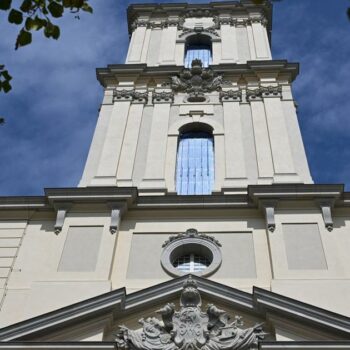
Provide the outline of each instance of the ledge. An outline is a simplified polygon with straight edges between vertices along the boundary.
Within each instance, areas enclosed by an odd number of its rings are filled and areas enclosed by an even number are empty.
[[[101,85],[106,88],[110,85],[116,85],[118,81],[118,76],[130,76],[131,80],[141,77],[148,77],[161,76],[165,79],[168,79],[170,75],[178,74],[184,67],[183,66],[169,65],[163,65],[152,67],[150,67],[145,64],[113,64],[103,68],[97,68],[96,71],[97,78]],[[233,75],[250,75],[253,73],[257,74],[261,72],[265,73],[269,71],[273,73],[286,73],[290,75],[290,80],[293,82],[299,73],[299,63],[290,63],[286,60],[260,60],[258,61],[248,61],[244,64],[227,63],[216,65],[210,65],[210,68],[215,72]]]

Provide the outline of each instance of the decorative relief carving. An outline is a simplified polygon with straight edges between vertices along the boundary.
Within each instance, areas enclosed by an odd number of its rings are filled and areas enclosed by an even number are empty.
[[[202,60],[196,59],[192,61],[191,68],[186,68],[182,70],[178,76],[171,76],[171,83],[166,83],[165,86],[170,85],[173,91],[178,92],[186,92],[191,95],[189,96],[190,102],[203,102],[206,100],[204,94],[206,92],[216,91],[220,91],[223,84],[232,84],[229,82],[224,81],[222,76],[215,73],[212,69],[208,68],[203,68]]]
[[[152,97],[152,102],[155,103],[172,103],[174,100],[174,94],[173,92],[169,92],[164,91],[160,92],[153,92]]]
[[[181,240],[188,238],[198,238],[209,241],[215,244],[220,247],[221,247],[221,245],[219,241],[213,237],[205,234],[199,233],[196,229],[190,228],[192,229],[188,229],[185,233],[180,233],[175,236],[171,236],[167,241],[166,240],[162,246],[163,248],[176,241]]]
[[[254,89],[247,89],[246,91],[246,95],[247,101],[261,100],[263,96],[264,97],[281,97],[282,95],[282,87],[280,86],[270,86],[266,87],[262,86],[261,87]]]
[[[241,26],[245,26],[250,25],[253,23],[260,23],[265,26],[266,26],[268,22],[266,18],[262,16],[261,17],[249,18],[238,18],[230,16],[231,17],[224,17],[214,16],[213,18],[215,25],[214,27],[218,29],[220,28],[220,25]]]
[[[221,102],[226,101],[226,102],[231,101],[236,101],[240,102],[242,99],[242,92],[239,90],[229,90],[225,91],[221,91],[219,97]]]
[[[113,94],[114,97],[114,101],[130,101],[138,103],[147,103],[148,99],[148,92],[143,92],[137,91],[133,89],[134,90],[115,90]]]
[[[186,35],[191,33],[198,34],[207,33],[219,38],[220,36],[218,32],[217,31],[215,26],[207,27],[208,28],[198,27],[190,28],[181,26],[181,27],[178,28],[183,31],[182,32],[179,36],[180,38]]]
[[[208,304],[206,312],[201,311],[202,300],[196,283],[190,276],[184,284],[180,299],[180,309],[176,312],[174,303],[168,303],[162,308],[156,311],[162,317],[162,321],[155,317],[142,318],[138,321],[143,327],[134,331],[124,326],[120,326],[120,330],[116,335],[116,340],[117,349],[129,350],[241,350],[256,349],[260,340],[262,340],[266,334],[262,328],[262,323],[249,328],[242,328],[243,324],[241,317],[236,316],[233,322],[230,322],[230,317],[225,311],[218,308],[212,304]]]
[[[206,28],[202,28],[202,32],[207,32],[214,35],[218,37],[220,36],[216,30],[220,29],[220,25],[241,26],[245,26],[250,25],[253,23],[260,23],[264,26],[268,25],[268,20],[264,16],[249,18],[239,18],[231,16],[227,17],[220,17],[212,13],[208,10],[191,10],[176,18],[174,18],[161,21],[147,20],[136,19],[131,25],[132,32],[138,27],[146,27],[149,29],[161,28],[166,28],[170,26],[177,26],[178,29],[184,32],[179,36],[181,37],[190,32],[198,33],[195,28],[189,28],[184,26],[185,20],[187,18],[193,17],[197,18],[206,17],[212,17],[214,22],[213,26]]]

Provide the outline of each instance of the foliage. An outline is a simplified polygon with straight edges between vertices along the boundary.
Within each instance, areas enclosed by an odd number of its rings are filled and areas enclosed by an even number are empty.
[[[89,0],[23,0],[19,7],[15,7],[12,0],[0,0],[0,11],[4,11],[8,12],[8,22],[15,25],[19,26],[19,30],[15,44],[15,49],[17,49],[32,43],[32,32],[41,31],[46,38],[57,40],[60,36],[60,27],[56,24],[53,23],[53,19],[57,19],[63,16],[67,11],[75,14],[75,17],[79,19],[78,11],[84,11],[90,13],[94,12],[92,8],[89,4]],[[12,78],[4,66],[0,64],[0,93],[3,92],[8,93],[11,89],[10,81]]]

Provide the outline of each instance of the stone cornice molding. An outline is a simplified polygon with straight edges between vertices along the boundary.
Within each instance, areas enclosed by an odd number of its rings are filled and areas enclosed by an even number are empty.
[[[281,98],[282,96],[282,87],[283,86],[280,85],[276,86],[261,86],[257,88],[253,89],[246,88],[246,98],[248,102],[262,100],[263,98],[276,97]]]
[[[188,274],[131,294],[126,294],[125,288],[121,288],[24,321],[11,325],[0,330],[0,347],[8,349],[10,344],[20,341],[22,345],[30,345],[31,343],[23,342],[24,338],[27,341],[34,340],[41,336],[65,327],[77,325],[83,319],[88,320],[104,316],[108,323],[116,317],[123,317],[135,312],[158,305],[178,297],[182,289],[183,282],[187,279]],[[228,286],[203,278],[192,276],[198,286],[198,290],[205,295],[206,299],[215,298],[216,302],[226,304],[260,318],[268,320],[272,317],[278,317],[299,324],[301,328],[305,325],[319,331],[324,331],[328,334],[335,336],[341,339],[350,339],[350,318],[280,295],[264,289],[254,287],[252,294],[243,292]],[[334,347],[326,348],[315,346],[315,344],[326,345],[331,343],[319,341],[321,342],[306,342],[314,345],[309,349],[335,349]],[[345,344],[344,340],[331,344]],[[83,342],[84,348],[90,342]],[[303,349],[301,346],[293,349]],[[298,341],[292,343],[297,345]],[[346,344],[350,344],[347,340]]]
[[[258,5],[249,0],[243,0],[239,1],[230,1],[205,4],[188,4],[184,3],[174,4],[136,4],[128,6],[128,16],[129,34],[133,31],[140,17],[148,18],[148,22],[152,22],[156,23],[165,21],[160,18],[166,18],[172,20],[173,18],[177,18],[181,24],[186,18],[217,17],[221,17],[221,15],[231,18],[244,18],[248,24],[254,21],[260,21],[268,27],[268,31],[271,32],[272,18],[272,7],[270,2],[266,1]],[[244,25],[238,20],[237,22],[233,20],[232,25]],[[139,25],[144,25],[141,20]]]
[[[30,209],[43,211],[51,211],[62,203],[83,204],[102,204],[106,205],[106,203],[123,201],[127,203],[129,209],[166,208],[259,208],[262,200],[270,201],[313,201],[317,204],[332,201],[332,207],[336,208],[343,207],[350,207],[350,192],[344,192],[344,185],[340,184],[319,185],[313,184],[276,184],[272,185],[249,185],[246,191],[235,194],[227,194],[219,193],[208,196],[180,196],[169,194],[158,196],[139,196],[137,187],[89,187],[67,188],[53,188],[45,189],[45,196],[27,197],[0,197],[0,208],[4,210],[26,210]]]
[[[130,90],[114,90],[113,95],[113,100],[114,102],[121,101],[130,101],[134,103],[141,103],[146,104],[148,101],[148,92],[140,91],[138,91],[134,89]]]
[[[289,63],[285,60],[267,60],[265,61],[249,61],[244,64],[236,64],[228,63],[217,65],[211,65],[210,67],[216,74],[225,74],[243,77],[243,79],[248,76],[250,81],[254,75],[259,82],[261,73],[266,74],[270,74],[274,77],[283,76],[283,80],[288,79],[290,83],[296,78],[299,72],[299,63]],[[113,88],[118,85],[120,76],[124,77],[128,75],[134,81],[140,78],[153,78],[156,74],[157,78],[167,80],[169,76],[179,74],[179,66],[174,65],[170,66],[165,66],[149,67],[145,64],[120,64],[116,65],[109,65],[105,68],[97,68],[97,78],[104,88]]]
[[[238,26],[246,26],[250,25],[254,23],[261,23],[262,25],[266,27],[268,23],[268,20],[263,16],[248,18],[239,18],[234,16],[224,17],[214,16],[213,19],[215,24],[215,28],[219,29],[221,25],[228,25],[237,27]]]

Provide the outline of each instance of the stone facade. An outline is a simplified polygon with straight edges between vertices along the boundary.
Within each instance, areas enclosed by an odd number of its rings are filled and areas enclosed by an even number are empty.
[[[0,341],[40,341],[42,346],[50,341],[71,341],[70,348],[81,348],[79,341],[100,341],[83,348],[126,348],[125,339],[139,339],[131,330],[139,328],[136,322],[168,303],[177,302],[186,276],[174,267],[174,254],[182,249],[187,254],[202,254],[210,260],[208,268],[201,273],[193,273],[204,301],[230,313],[243,315],[251,331],[256,323],[264,323],[263,332],[269,334],[261,349],[283,349],[275,342],[288,341],[289,348],[309,349],[315,341],[330,340],[321,348],[349,348],[350,310],[350,194],[344,191],[343,185],[317,185],[312,182],[301,136],[291,86],[298,73],[298,64],[272,60],[270,51],[271,7],[268,3],[257,6],[247,0],[202,5],[172,4],[130,6],[128,12],[131,40],[126,63],[97,70],[97,78],[104,88],[104,97],[83,176],[77,188],[46,189],[43,197],[0,197],[0,327]],[[179,134],[192,126],[212,131],[214,142],[215,180],[212,195],[176,195],[175,171]],[[184,57],[187,39],[194,35],[206,36],[211,40],[213,64],[208,67],[197,61],[184,69]],[[121,338],[117,347],[115,332],[122,323],[137,338]],[[163,326],[144,320],[146,326],[171,335]],[[241,350],[251,348],[255,339]]]

